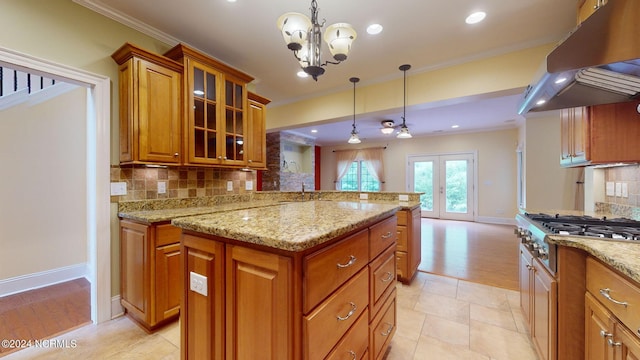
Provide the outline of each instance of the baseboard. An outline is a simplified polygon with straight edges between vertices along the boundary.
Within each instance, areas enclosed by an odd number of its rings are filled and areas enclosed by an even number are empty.
[[[3,280],[0,280],[0,297],[35,289],[60,283],[84,277],[87,277],[87,263],[83,263],[45,271],[26,275],[19,276]]]
[[[113,319],[124,315],[125,310],[123,306],[122,308],[121,301],[121,297],[120,295],[116,295],[111,298],[111,318]]]
[[[515,218],[492,217],[477,217],[475,221],[481,223],[497,224],[506,225],[516,225]]]

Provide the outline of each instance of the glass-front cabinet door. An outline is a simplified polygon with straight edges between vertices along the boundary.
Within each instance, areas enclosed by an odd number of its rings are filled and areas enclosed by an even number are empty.
[[[247,124],[244,118],[246,103],[247,105],[247,95],[243,85],[239,82],[235,82],[232,77],[226,77],[225,82],[224,137],[224,153],[223,157],[224,163],[231,165],[246,165],[245,146],[245,137]]]

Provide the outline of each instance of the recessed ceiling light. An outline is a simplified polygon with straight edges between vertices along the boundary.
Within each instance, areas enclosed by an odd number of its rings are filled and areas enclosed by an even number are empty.
[[[454,129],[459,127],[459,125],[452,125],[451,128],[455,128]]]
[[[562,78],[558,78],[555,82],[556,84],[560,84],[565,82],[568,79],[565,77],[560,77]]]
[[[299,72],[298,70],[297,76],[301,78],[305,78],[308,77],[308,74],[302,70],[300,70]]]
[[[311,133],[316,133],[319,131],[317,129],[313,129],[312,128]]]
[[[232,3],[237,1],[235,0],[227,0],[228,2],[232,2]]]
[[[381,33],[383,29],[383,26],[379,24],[372,24],[368,26],[366,31],[367,31],[368,34],[375,35]]]
[[[536,103],[537,105],[541,105],[547,102],[545,101],[547,100],[542,99],[540,101],[539,99]]]
[[[480,22],[485,19],[486,15],[486,13],[481,11],[477,11],[479,12],[475,12],[468,16],[465,21],[468,24],[475,24]]]

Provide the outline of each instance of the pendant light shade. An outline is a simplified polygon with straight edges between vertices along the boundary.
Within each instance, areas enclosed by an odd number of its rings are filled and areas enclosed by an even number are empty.
[[[348,141],[349,144],[357,144],[361,143],[361,141],[358,136],[357,129],[356,131],[355,114],[355,92],[356,84],[360,79],[356,77],[353,77],[348,80],[353,83],[353,120],[352,129],[349,140]]]
[[[406,71],[410,69],[412,65],[407,64],[399,66],[399,69],[404,72],[403,91],[403,111],[402,122],[399,133],[398,132],[397,138],[404,139],[412,137],[406,124],[406,101],[407,103],[406,96]]]

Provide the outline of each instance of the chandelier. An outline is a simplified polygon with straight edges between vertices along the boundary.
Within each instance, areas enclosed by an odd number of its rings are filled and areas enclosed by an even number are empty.
[[[324,39],[328,46],[334,61],[326,61],[322,64],[321,55],[321,30],[326,20],[323,19],[322,24],[318,23],[318,10],[316,0],[312,0],[311,5],[311,20],[306,16],[300,13],[292,12],[286,13],[279,17],[277,24],[279,30],[281,31],[288,49],[292,50],[296,59],[297,59],[305,73],[311,76],[317,81],[317,77],[325,73],[324,67],[328,64],[338,64],[346,59],[352,44],[357,36],[356,32],[350,24],[346,23],[338,23],[328,26],[324,34]]]

